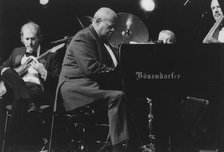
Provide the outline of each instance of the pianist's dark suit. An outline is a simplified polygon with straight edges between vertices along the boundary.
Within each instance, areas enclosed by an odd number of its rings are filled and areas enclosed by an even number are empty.
[[[99,83],[100,75],[99,73],[103,71],[111,71],[114,66],[111,57],[106,49],[103,42],[97,34],[93,27],[90,24],[90,26],[82,30],[75,35],[71,41],[66,51],[62,67],[62,70],[59,77],[59,82],[58,87],[62,97],[66,111],[71,111],[75,109],[86,105],[95,102],[102,101],[108,108],[108,113],[110,129],[109,132],[112,144],[113,145],[117,144],[128,139],[129,139],[128,127],[127,122],[126,97],[122,91],[108,90],[102,89]]]

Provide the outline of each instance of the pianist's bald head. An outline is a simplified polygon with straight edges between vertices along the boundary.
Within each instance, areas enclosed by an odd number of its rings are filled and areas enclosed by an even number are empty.
[[[108,40],[112,35],[114,31],[114,28],[117,17],[117,15],[112,9],[105,7],[101,7],[103,8],[98,9],[94,15],[92,24],[95,30],[99,36],[100,37],[106,40]]]
[[[107,20],[113,18],[117,18],[117,14],[111,9],[106,7],[101,7],[103,8],[98,9],[94,15],[93,20],[93,21],[98,19],[99,18],[103,20]]]

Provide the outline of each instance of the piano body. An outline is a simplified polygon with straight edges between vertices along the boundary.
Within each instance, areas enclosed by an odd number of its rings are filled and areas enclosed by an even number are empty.
[[[171,143],[171,147],[182,147],[176,151],[180,151],[187,147],[189,151],[194,148],[195,142],[201,149],[207,147],[214,149],[224,146],[224,130],[223,132],[224,124],[224,92],[224,44],[207,44],[195,45],[191,44],[181,45],[147,44],[125,44],[120,47],[119,53],[120,67],[122,77],[123,87],[127,95],[131,106],[136,116],[136,122],[142,132],[140,134],[143,140],[147,141],[146,132],[147,128],[141,127],[147,125],[146,121],[148,108],[147,104],[143,103],[147,97],[152,99],[155,122],[154,126],[155,130],[156,145],[157,149],[165,147]],[[204,102],[194,103],[198,100],[187,100],[190,97],[209,101],[209,106],[205,105]],[[170,140],[172,141],[168,141],[168,135]]]
[[[124,86],[128,93],[130,92],[135,94],[137,96],[153,96],[158,95],[162,93],[173,95],[190,96],[195,96],[207,98],[211,95],[218,93],[222,88],[224,80],[224,44],[216,44],[188,45],[172,45],[156,44],[158,45],[150,44],[125,44],[121,46],[120,53],[120,62],[121,70]]]

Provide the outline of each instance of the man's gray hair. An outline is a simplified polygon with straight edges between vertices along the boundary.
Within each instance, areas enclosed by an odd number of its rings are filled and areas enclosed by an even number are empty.
[[[37,36],[39,40],[42,40],[42,36],[40,27],[39,26],[39,25],[32,21],[30,21],[28,22],[22,26],[20,32],[21,40],[22,40],[24,29],[29,29],[35,31]]]

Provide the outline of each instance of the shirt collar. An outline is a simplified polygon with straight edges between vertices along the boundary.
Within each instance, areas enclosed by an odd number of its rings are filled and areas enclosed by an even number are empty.
[[[40,44],[37,49],[38,50],[35,50],[32,54],[36,52],[36,57],[39,57],[40,53]],[[28,52],[26,49],[26,53],[29,53],[31,52]]]

